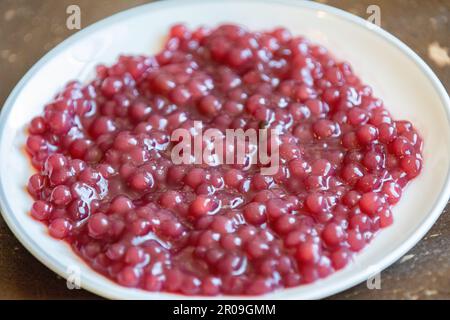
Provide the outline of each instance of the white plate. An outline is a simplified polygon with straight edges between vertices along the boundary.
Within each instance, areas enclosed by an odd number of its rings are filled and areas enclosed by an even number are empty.
[[[384,231],[345,269],[315,283],[268,294],[263,298],[321,298],[341,291],[359,283],[390,265],[404,254],[422,238],[439,216],[448,200],[450,192],[449,178],[450,154],[449,97],[440,82],[427,65],[410,49],[396,38],[376,26],[346,12],[316,3],[285,0],[275,1],[243,0],[213,1],[180,0],[159,2],[135,8],[113,16],[91,26],[74,35],[50,52],[33,67],[19,83],[9,97],[2,111],[0,122],[0,199],[3,217],[16,236],[29,251],[44,264],[64,278],[73,266],[80,267],[82,287],[99,295],[110,298],[147,299],[186,298],[178,295],[146,292],[122,287],[94,272],[81,261],[64,242],[52,239],[47,233],[44,225],[30,218],[28,212],[33,201],[24,189],[32,170],[22,149],[25,141],[24,128],[32,117],[42,112],[43,105],[50,100],[66,81],[76,78],[86,80],[91,74],[93,66],[100,62],[112,63],[120,53],[148,54],[157,52],[170,25],[182,21],[194,27],[201,24],[214,25],[225,22],[240,23],[252,29],[267,29],[277,26],[285,26],[296,34],[301,34],[329,48],[338,58],[350,61],[358,75],[374,88],[375,94],[384,100],[388,108],[397,119],[409,119],[414,123],[425,140],[423,172],[407,189],[400,203],[394,209],[395,224]]]

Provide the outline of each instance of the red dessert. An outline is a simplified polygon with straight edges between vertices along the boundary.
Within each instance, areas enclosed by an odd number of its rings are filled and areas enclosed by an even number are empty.
[[[356,252],[364,248],[380,229],[393,223],[391,207],[398,202],[406,184],[420,173],[422,164],[422,140],[410,122],[394,120],[381,102],[354,73],[348,63],[336,61],[327,50],[281,28],[268,32],[251,32],[234,25],[224,25],[212,30],[201,28],[191,31],[181,24],[172,28],[164,49],[154,57],[122,56],[112,67],[98,66],[96,78],[86,85],[71,81],[45,108],[44,113],[30,121],[27,146],[33,165],[39,171],[29,179],[28,190],[35,200],[31,210],[32,216],[46,223],[52,236],[69,242],[75,251],[94,269],[124,286],[191,295],[243,294],[252,295],[312,282],[344,267]],[[172,131],[178,128],[192,128],[195,119],[202,121],[205,127],[221,129],[276,128],[280,134],[280,168],[274,176],[263,176],[258,165],[174,165],[170,157]]]

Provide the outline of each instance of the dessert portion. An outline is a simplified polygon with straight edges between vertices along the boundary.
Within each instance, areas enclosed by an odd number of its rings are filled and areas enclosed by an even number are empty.
[[[68,242],[76,253],[97,271],[123,286],[190,295],[244,294],[256,295],[313,282],[345,267],[356,253],[364,248],[379,231],[393,223],[392,208],[399,200],[406,185],[420,173],[422,165],[422,139],[409,121],[394,120],[380,99],[373,96],[371,88],[360,80],[347,62],[337,61],[326,49],[282,28],[261,32],[252,32],[236,25],[224,25],[211,29],[203,27],[192,30],[181,24],[172,27],[163,49],[154,56],[120,56],[117,63],[111,66],[98,65],[95,79],[84,85],[76,81],[68,83],[30,124],[26,148],[37,173],[30,177],[27,189],[35,201],[31,209],[32,216],[48,225],[49,235]],[[227,129],[271,129],[279,134],[279,167],[275,175],[262,175],[262,163],[209,165],[203,164],[174,164],[170,154],[176,143],[170,137],[179,128],[195,131],[194,121],[201,121],[204,128]]]

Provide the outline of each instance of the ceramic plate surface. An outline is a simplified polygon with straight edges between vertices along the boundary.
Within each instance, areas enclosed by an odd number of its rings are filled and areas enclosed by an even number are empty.
[[[49,236],[44,225],[32,219],[28,213],[32,200],[25,188],[28,178],[33,172],[23,148],[26,139],[25,127],[32,118],[42,112],[44,104],[71,79],[88,80],[96,63],[113,63],[119,54],[149,54],[158,52],[170,26],[178,22],[185,22],[190,26],[207,25],[212,26],[226,22],[241,24],[253,30],[268,29],[283,25],[295,34],[304,36],[327,47],[337,58],[349,61],[362,80],[373,87],[376,96],[381,97],[395,118],[411,120],[424,138],[424,168],[421,174],[406,190],[401,201],[394,209],[395,224],[381,232],[349,266],[325,279],[312,284],[274,292],[262,297],[273,299],[306,299],[326,297],[360,283],[395,262],[422,238],[439,216],[448,200],[450,192],[449,180],[450,152],[449,98],[443,86],[425,63],[410,49],[396,38],[372,24],[343,11],[315,3],[285,0],[260,1],[256,0],[203,1],[193,0],[175,0],[149,4],[120,13],[84,29],[65,41],[42,58],[22,79],[11,94],[3,108],[0,120],[0,200],[3,217],[22,244],[37,258],[55,272],[65,278],[75,265],[80,268],[82,287],[104,297],[120,299],[170,299],[187,297],[173,294],[148,292],[122,287],[93,271],[76,256],[65,242],[55,240]]]

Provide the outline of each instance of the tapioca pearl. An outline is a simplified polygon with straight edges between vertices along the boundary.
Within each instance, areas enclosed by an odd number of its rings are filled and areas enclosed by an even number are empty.
[[[317,265],[317,271],[319,278],[324,278],[330,275],[334,270],[332,266],[331,259],[326,256],[321,256],[321,257]]]
[[[130,265],[136,265],[141,263],[145,261],[145,251],[141,248],[136,246],[132,246],[127,249],[124,258],[125,263],[126,263]]]
[[[28,130],[30,134],[37,135],[45,133],[45,132],[47,129],[47,125],[43,117],[39,116],[38,116],[34,118],[33,119],[28,127]]]
[[[252,178],[251,182],[251,186],[253,190],[258,191],[265,190],[269,188],[273,183],[273,179],[272,177],[267,175],[263,175],[259,173],[256,173]]]
[[[296,226],[298,222],[298,219],[293,215],[289,214],[285,214],[277,218],[273,224],[272,225],[273,229],[279,234],[284,235],[295,229]]]
[[[211,230],[218,233],[222,234],[233,233],[235,230],[235,226],[232,220],[229,218],[225,216],[215,216],[210,226]]]
[[[289,161],[293,159],[297,159],[301,157],[301,149],[297,146],[293,144],[289,143],[284,143],[279,146],[279,154],[281,158],[287,161]]]
[[[58,169],[53,171],[50,175],[49,180],[51,184],[51,185],[55,186],[65,184],[68,180],[68,179],[72,177],[72,173],[67,169],[65,168],[61,168],[63,169]]]
[[[221,245],[223,249],[230,251],[234,251],[240,248],[242,244],[242,239],[238,236],[234,234],[229,233],[224,235],[223,235],[220,240],[220,245]]]
[[[120,196],[117,196],[113,199],[109,208],[110,211],[114,213],[123,214],[131,210],[135,207],[133,203],[129,197],[122,195],[118,195]]]
[[[241,103],[236,101],[228,100],[224,102],[223,107],[223,111],[232,116],[234,116],[238,115],[242,113],[244,109],[244,105]]]
[[[363,249],[367,243],[362,234],[362,233],[357,230],[349,230],[348,233],[347,241],[352,251],[357,252]]]
[[[244,175],[243,175],[242,171],[241,171],[237,169],[230,169],[225,172],[224,177],[225,184],[229,187],[234,188],[238,188],[240,184],[244,179]]]
[[[402,136],[404,136],[416,149],[421,150],[420,148],[422,143],[422,139],[420,137],[414,129],[411,130],[403,133],[402,132]]]
[[[169,167],[167,173],[167,182],[170,184],[177,185],[184,184],[184,178],[185,178],[188,171],[188,168],[184,166],[179,166],[174,165],[174,166]]]
[[[80,251],[81,255],[85,258],[92,259],[94,263],[98,262],[99,264],[103,264],[105,261],[107,257],[106,254],[102,259],[103,254],[102,253],[102,248],[100,243],[98,242],[90,242],[81,247]]]
[[[306,206],[311,213],[313,213],[317,214],[323,212],[324,209],[325,211],[326,205],[326,200],[323,194],[316,192],[311,192],[307,197],[305,202]]]
[[[154,177],[153,176],[151,172],[147,171],[142,171],[144,172],[137,172],[130,176],[129,180],[128,182],[131,188],[138,191],[147,191],[152,189],[155,185]]]
[[[60,206],[64,206],[68,204],[72,199],[70,188],[64,185],[59,185],[54,188],[51,194],[50,201],[56,205]]]
[[[126,245],[122,243],[118,242],[120,243],[115,243],[110,245],[106,251],[105,253],[108,258],[114,261],[121,260],[124,256],[127,249]]]
[[[39,220],[45,220],[49,219],[50,216],[52,211],[52,207],[51,204],[46,201],[40,200],[38,200],[33,203],[31,210],[31,215],[35,218]]]
[[[146,274],[143,277],[143,289],[152,292],[158,292],[162,290],[163,289],[164,281],[164,277],[160,275]]]
[[[57,111],[53,111],[46,114],[47,124],[51,132],[57,135],[66,134],[72,126],[73,122],[72,118],[68,113],[64,112]]]
[[[45,151],[49,148],[47,142],[42,136],[38,135],[31,135],[27,138],[26,147],[28,152],[34,155],[41,151]]]
[[[307,242],[303,242],[298,245],[296,251],[295,256],[299,264],[313,264],[317,263],[320,259],[322,252],[321,254],[321,249],[320,245],[312,241],[305,241]]]
[[[381,143],[388,144],[392,142],[397,136],[397,132],[396,127],[389,123],[382,123],[378,125],[379,138],[378,138]]]
[[[352,190],[350,190],[350,191],[346,193],[342,199],[343,203],[348,206],[351,207],[353,207],[357,205],[361,197],[361,195],[358,191]]]
[[[232,44],[229,40],[222,36],[218,36],[213,38],[212,38],[210,42],[208,44],[208,48],[210,51],[212,59],[213,59],[219,62],[223,61],[230,49],[232,48]]]
[[[344,133],[342,136],[342,145],[347,149],[355,149],[359,148],[360,144],[360,142],[359,140],[356,132],[350,131],[351,132]]]
[[[132,234],[138,236],[143,236],[149,233],[149,232],[152,228],[152,223],[155,224],[159,224],[159,220],[155,219],[152,220],[152,222],[143,218],[142,218],[132,221],[129,225],[129,229]]]
[[[190,92],[187,87],[183,86],[177,86],[169,93],[170,100],[174,103],[179,106],[183,106],[187,104],[191,99],[192,97]]]
[[[248,91],[241,87],[236,87],[227,92],[227,97],[228,97],[227,101],[235,101],[239,103],[244,103],[247,99],[249,96]]]
[[[392,211],[388,208],[384,208],[378,213],[380,229],[381,228],[385,228],[393,224],[393,216]]]
[[[210,214],[215,210],[217,209],[218,205],[218,204],[213,198],[206,196],[202,195],[198,195],[192,202],[189,207],[189,213],[193,218],[197,218],[206,215]]]
[[[283,43],[287,42],[292,39],[292,35],[290,31],[284,28],[280,27],[276,28],[270,33],[280,42]]]
[[[125,163],[131,163],[135,165],[136,166],[140,166],[144,164],[149,160],[150,156],[149,152],[146,148],[137,146],[139,147],[132,147],[130,150],[123,154],[122,158],[122,162]]]
[[[346,248],[341,248],[337,250],[332,252],[330,257],[333,267],[337,270],[339,270],[343,268],[351,261],[352,257],[352,253]]]
[[[120,92],[124,86],[124,84],[120,77],[114,76],[109,76],[111,77],[107,77],[102,81],[100,89],[101,89],[101,93],[107,97],[111,97]]]
[[[299,121],[305,120],[310,118],[311,114],[310,107],[309,109],[306,105],[299,103],[295,102],[289,104],[288,109],[289,114],[291,115],[293,120],[298,122]]]
[[[125,266],[117,275],[117,280],[120,285],[127,287],[137,287],[141,279],[141,273],[142,273],[141,269],[131,266]]]
[[[378,129],[374,125],[366,124],[357,129],[356,134],[359,143],[363,145],[365,145],[369,144],[378,138]]]
[[[402,169],[406,172],[408,179],[412,179],[418,176],[421,170],[422,166],[422,160],[416,156],[414,155],[410,155],[403,157],[400,161],[400,165]]]
[[[119,174],[122,179],[126,180],[130,178],[137,170],[137,168],[134,164],[127,162],[126,162],[122,165],[121,165],[118,171]]]
[[[175,24],[170,28],[169,35],[170,38],[186,39],[190,37],[191,35],[190,31],[189,30],[186,25],[182,24]]]
[[[172,190],[168,190],[161,194],[159,201],[162,207],[170,209],[174,209],[175,208],[183,201],[183,197],[182,196],[179,192]]]
[[[192,168],[185,176],[183,180],[186,185],[189,186],[194,189],[197,187],[206,180],[206,172],[204,169],[200,168]]]
[[[338,67],[330,67],[332,68],[328,68],[325,72],[325,78],[329,81],[334,85],[339,86],[343,85],[345,81],[344,77],[342,73],[339,69]]]
[[[370,170],[375,171],[379,169],[383,166],[384,159],[384,155],[382,153],[375,150],[371,150],[367,152],[366,152],[362,161],[362,162],[366,168]]]
[[[109,221],[108,216],[101,212],[97,212],[90,217],[88,221],[88,227],[89,235],[94,238],[100,238],[105,234],[107,233],[110,225]]]
[[[402,189],[396,182],[392,181],[389,181],[384,183],[382,188],[382,192],[386,197],[388,203],[392,205],[396,204],[400,199],[402,194]]]
[[[352,229],[358,230],[362,233],[363,233],[370,230],[371,228],[372,223],[370,217],[365,214],[360,214],[356,215],[353,215],[350,219],[349,223],[349,227]]]
[[[285,235],[283,239],[284,245],[288,248],[296,248],[300,243],[305,242],[309,237],[310,232],[311,234],[311,229],[305,226],[303,227],[297,227]]]
[[[338,124],[333,121],[325,119],[320,119],[314,123],[312,129],[313,127],[314,132],[318,138],[322,138],[322,139],[331,137],[339,133],[340,129],[339,130]]]
[[[27,189],[30,194],[35,197],[38,197],[39,193],[42,191],[45,186],[46,182],[46,178],[42,175],[37,173],[37,174],[32,175],[29,180],[27,185]]]
[[[369,119],[369,123],[370,123],[376,126],[380,126],[382,123],[391,124],[393,123],[393,121],[388,111],[384,109],[377,109],[373,110],[371,118]]]
[[[260,108],[266,107],[268,104],[268,100],[263,95],[259,94],[256,94],[249,97],[245,105],[246,111],[251,114],[253,114]]]
[[[395,126],[397,130],[399,135],[403,135],[405,133],[413,130],[413,126],[411,122],[404,120],[397,120],[399,121],[395,121]]]
[[[236,273],[244,273],[247,265],[247,259],[243,256],[239,255],[235,253],[226,253],[223,257],[218,260],[216,264],[216,268],[219,275],[236,275]]]
[[[79,175],[78,177],[79,181],[84,182],[89,185],[94,186],[99,182],[102,178],[99,172],[96,170],[90,167],[86,167]]]
[[[148,123],[151,127],[152,129],[161,130],[165,130],[168,124],[168,119],[157,114],[151,114],[147,121],[148,121]],[[151,130],[150,129],[148,133],[150,133],[153,131]]]
[[[89,132],[92,136],[95,139],[101,136],[101,135],[115,132],[117,129],[116,125],[113,119],[109,117],[103,116],[99,116],[101,117],[96,118],[90,126],[89,128]]]
[[[385,202],[385,200],[383,196],[375,192],[369,192],[363,194],[359,202],[359,206],[362,211],[370,216],[372,216],[382,209],[383,206]]]
[[[369,112],[358,107],[354,107],[347,112],[348,118],[349,123],[354,126],[358,125],[362,125],[366,123],[369,119]]]
[[[302,278],[301,280],[301,275],[297,273],[291,272],[292,273],[288,273],[283,276],[283,282],[285,286],[289,288],[291,287],[295,287],[301,284]]]
[[[265,241],[259,238],[260,237],[256,237],[251,240],[245,244],[245,251],[247,255],[250,259],[259,259],[267,255],[269,251],[269,244]]]
[[[330,105],[334,105],[339,101],[340,97],[340,92],[338,88],[333,86],[334,87],[330,87],[324,90],[322,94],[322,98],[324,101],[325,102]]]
[[[266,207],[262,204],[254,202],[250,202],[244,209],[244,216],[247,222],[248,222],[254,225],[260,225],[264,223],[267,219],[266,212]]]
[[[62,239],[67,237],[69,234],[72,228],[71,224],[67,219],[63,218],[56,218],[50,223],[49,228],[49,234],[53,237],[58,239]]]
[[[272,285],[272,281],[268,278],[264,278],[260,277],[262,278],[257,278],[246,288],[245,293],[249,295],[259,295],[267,293],[273,290]]]
[[[72,142],[69,148],[70,155],[74,158],[83,159],[87,153],[88,149],[92,146],[92,141],[87,139],[81,138],[77,139]]]
[[[268,218],[269,219],[276,219],[283,215],[287,214],[289,210],[288,205],[284,200],[277,198],[272,198],[274,199],[269,199],[266,203],[266,210]]]
[[[195,193],[198,195],[213,195],[216,191],[215,187],[207,183],[202,183],[195,189]]]
[[[184,112],[179,111],[179,112],[172,113],[172,114],[167,117],[167,127],[169,131],[174,130],[180,127],[184,122],[188,120],[188,115]]]
[[[99,138],[99,147],[95,146],[91,146],[87,151],[84,157],[84,160],[91,163],[95,163],[99,162],[102,158],[103,157],[103,153],[101,148],[104,142],[104,140],[100,138],[105,137],[107,136],[105,135],[104,135]],[[104,148],[106,149],[110,146],[109,140],[107,143],[108,147]]]
[[[202,279],[201,290],[202,294],[209,296],[214,296],[219,294],[220,293],[221,283],[222,283],[221,278],[210,275],[208,275]]]
[[[375,175],[373,174],[367,174],[358,180],[355,186],[356,190],[363,192],[367,192],[372,191],[377,189],[381,186],[382,180]]]
[[[325,176],[332,175],[333,173],[333,168],[331,164],[328,160],[324,159],[319,159],[315,161],[314,161],[311,166],[311,174],[314,175],[321,176]]]
[[[166,219],[161,222],[160,231],[161,234],[166,237],[173,238],[178,238],[182,235],[185,230],[185,228],[177,219],[173,218],[169,219]]]
[[[81,199],[74,199],[70,204],[67,209],[67,211],[71,218],[77,221],[80,221],[85,219],[90,215],[91,211],[90,204],[85,201]]]
[[[345,232],[341,226],[333,222],[327,224],[323,230],[321,236],[321,237],[326,244],[333,247],[338,245],[342,243],[342,242],[345,238]]]
[[[270,199],[276,198],[276,195],[270,190],[261,190],[255,194],[252,200],[253,202],[260,203],[264,203],[268,201]]]
[[[345,156],[344,161],[346,164],[354,162],[356,163],[360,163],[362,160],[364,156],[363,152],[359,150],[348,150]]]
[[[183,280],[183,281],[182,285],[180,289],[183,294],[190,295],[194,295],[199,293],[200,292],[202,283],[200,279],[195,276],[191,275],[186,275]]]
[[[205,253],[204,253],[203,257],[202,257],[205,261],[210,267],[214,267],[218,264],[219,260],[223,258],[225,254],[225,251],[219,248],[212,248],[208,249],[208,247],[202,246],[197,246],[196,249],[196,253],[199,258],[200,256],[198,253],[199,249],[204,248]]]
[[[111,116],[111,117],[115,116],[116,104],[114,101],[109,100],[102,104],[101,103],[99,110],[101,115],[106,116]]]
[[[113,143],[113,147],[117,150],[118,150],[122,152],[127,151],[134,147],[138,146],[138,141],[130,132],[126,131],[121,131],[115,138]]]
[[[312,169],[310,165],[305,160],[301,159],[294,159],[289,162],[288,166],[289,168],[289,172],[294,176],[298,178],[303,178],[310,174]]]
[[[255,227],[251,225],[243,225],[241,226],[240,226],[237,232],[237,234],[242,241],[242,243],[245,243],[249,241],[256,236],[258,232],[256,227]]]
[[[305,84],[302,84],[295,87],[294,86],[293,93],[293,97],[294,101],[299,102],[307,102],[308,100],[312,100],[316,98],[318,94],[317,93],[314,88]]]
[[[127,116],[129,112],[129,110],[131,103],[130,99],[126,96],[122,94],[116,94],[113,101],[115,102],[114,110],[114,114],[116,117],[123,118]]]

